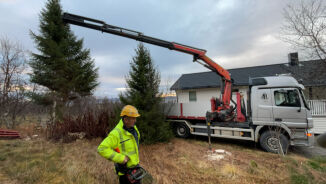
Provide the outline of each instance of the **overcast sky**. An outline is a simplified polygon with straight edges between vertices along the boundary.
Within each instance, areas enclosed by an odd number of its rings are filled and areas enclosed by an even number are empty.
[[[67,12],[105,21],[106,23],[138,31],[150,36],[207,50],[207,56],[226,69],[281,63],[287,62],[287,54],[294,51],[290,46],[278,39],[279,29],[283,22],[282,12],[286,4],[295,2],[295,0],[166,0],[95,0],[91,1],[71,0],[61,0],[62,9]],[[78,38],[84,38],[84,47],[90,49],[96,65],[99,69],[100,86],[96,89],[95,94],[99,96],[116,97],[126,86],[125,79],[130,69],[129,64],[134,55],[138,42],[133,40],[71,25],[72,30]],[[28,50],[36,52],[35,46],[29,34],[29,30],[38,33],[39,15],[46,1],[38,0],[0,0],[0,36],[5,36],[14,41],[18,41]],[[192,63],[192,56],[182,53],[151,45],[145,44],[162,76],[162,85],[172,85],[182,74],[209,71],[197,63]]]

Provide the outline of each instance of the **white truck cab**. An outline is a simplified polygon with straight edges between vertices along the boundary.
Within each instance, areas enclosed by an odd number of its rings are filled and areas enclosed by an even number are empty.
[[[313,125],[312,116],[302,91],[305,87],[303,85],[298,83],[292,76],[274,76],[272,77],[266,77],[250,79],[251,91],[251,102],[250,100],[252,116],[251,120],[253,125],[256,126],[256,142],[261,135],[259,132],[265,127],[281,127],[282,133],[290,140],[290,145],[305,146],[312,146],[314,139],[312,131]]]

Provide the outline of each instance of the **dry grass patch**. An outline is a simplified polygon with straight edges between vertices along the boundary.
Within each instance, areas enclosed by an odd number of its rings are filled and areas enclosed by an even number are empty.
[[[207,144],[205,141],[178,139],[174,139],[169,143],[161,143],[153,145],[140,145],[140,155],[141,165],[151,174],[157,184],[181,184],[185,183],[189,184],[216,184],[221,183],[225,184],[278,183],[321,183],[326,182],[324,169],[326,162],[323,158],[313,160],[309,160],[300,156],[291,154],[285,157],[252,149],[243,149],[236,145],[228,145],[216,143],[213,144],[213,149],[223,149],[231,153],[230,157],[227,155],[221,160],[208,160]],[[114,184],[118,182],[112,163],[99,156],[96,151],[101,139],[95,139],[90,141],[86,140],[78,140],[74,142],[66,144],[48,142],[44,140],[33,140],[29,141],[17,140],[0,140],[0,181],[16,180],[20,183],[106,183]]]

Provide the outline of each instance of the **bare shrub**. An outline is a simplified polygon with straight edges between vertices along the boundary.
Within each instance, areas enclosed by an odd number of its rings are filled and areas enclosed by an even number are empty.
[[[79,136],[74,136],[78,134],[71,134],[73,133],[80,133],[84,134],[83,138],[84,137],[88,139],[99,137],[106,137],[109,131],[114,128],[119,118],[119,114],[118,111],[121,106],[119,102],[113,102],[106,99],[102,100],[93,101],[88,99],[84,99],[71,105],[69,112],[64,116],[62,121],[58,121],[53,123],[50,123],[47,128],[47,136],[49,139],[58,140],[62,139],[64,143],[65,142],[70,142],[75,140],[79,138]]]
[[[26,52],[18,42],[14,42],[5,37],[0,37],[0,125],[5,124],[7,128],[15,128],[17,124],[17,116],[20,115],[23,110],[29,102],[25,99],[31,87],[27,81],[25,73],[26,71]]]

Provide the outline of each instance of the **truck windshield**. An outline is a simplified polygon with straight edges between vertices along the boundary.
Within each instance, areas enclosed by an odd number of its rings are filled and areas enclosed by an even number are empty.
[[[303,92],[302,89],[299,89],[301,96],[305,106],[309,111],[310,109],[307,102]]]

